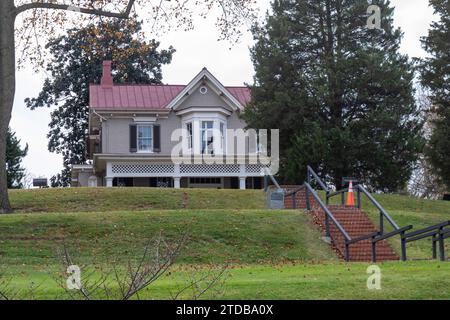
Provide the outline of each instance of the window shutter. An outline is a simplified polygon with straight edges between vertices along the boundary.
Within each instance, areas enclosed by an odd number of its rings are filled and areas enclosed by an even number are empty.
[[[130,125],[130,153],[136,153],[137,151],[137,126],[135,125]]]
[[[161,130],[160,125],[154,125],[153,128],[153,152],[158,153],[162,152],[161,151]]]
[[[155,153],[161,152],[161,127],[159,124],[155,124],[154,126],[153,124],[153,152],[157,152]]]

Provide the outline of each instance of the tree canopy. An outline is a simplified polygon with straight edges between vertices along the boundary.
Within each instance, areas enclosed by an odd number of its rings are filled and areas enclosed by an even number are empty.
[[[426,154],[431,163],[434,174],[439,177],[450,191],[450,85],[450,1],[446,0],[431,0],[430,3],[439,17],[438,21],[432,23],[428,36],[422,39],[422,46],[430,56],[421,60],[420,65],[421,83],[429,92],[429,96],[432,106],[431,117],[432,134],[428,141],[426,149]]]
[[[20,146],[21,141],[17,138],[15,133],[10,129],[8,129],[6,143],[7,141],[6,152],[6,158],[7,180],[7,184],[9,189],[18,189],[23,188],[23,179],[25,176],[25,170],[22,166],[22,161],[24,157],[28,154],[28,144],[22,149],[21,144]]]
[[[393,9],[388,0],[373,1],[382,9],[381,30],[367,28],[367,1],[359,0],[327,0],[281,1],[275,0],[272,5],[273,13],[267,16],[264,25],[254,27],[253,32],[256,44],[252,49],[252,56],[256,72],[251,104],[245,116],[250,126],[258,128],[280,128],[281,175],[287,183],[301,183],[305,177],[306,166],[310,165],[327,177],[328,182],[340,187],[342,176],[353,176],[378,190],[391,191],[405,187],[422,146],[420,132],[422,125],[414,98],[413,81],[414,77],[413,68],[407,56],[400,54],[398,50],[403,33],[393,25]]]
[[[38,97],[26,100],[27,106],[32,109],[43,107],[56,107],[51,116],[48,149],[52,152],[63,154],[64,168],[62,172],[51,179],[54,186],[70,186],[71,170],[71,164],[84,164],[86,160],[86,137],[88,133],[89,101],[89,84],[99,83],[102,75],[102,63],[105,59],[113,61],[115,83],[160,84],[162,79],[161,66],[171,62],[174,49],[171,47],[166,50],[158,50],[159,42],[152,40],[148,41],[142,31],[141,23],[134,19],[128,20],[118,20],[111,22],[99,22],[80,29],[70,29],[66,35],[50,40],[46,47],[50,53],[51,57],[46,66],[47,73],[49,74]]]
[[[16,83],[15,77],[17,65],[26,60],[32,61],[37,68],[44,65],[45,57],[42,53],[42,43],[50,36],[58,36],[59,32],[67,30],[69,26],[81,26],[85,23],[99,18],[106,19],[128,19],[132,13],[142,14],[147,16],[146,20],[151,23],[151,32],[183,27],[187,29],[193,28],[193,17],[197,15],[204,16],[214,13],[214,9],[219,9],[219,13],[216,17],[217,27],[221,32],[222,38],[231,40],[235,37],[239,37],[240,27],[254,19],[256,0],[207,0],[203,1],[183,0],[162,1],[158,0],[70,0],[66,1],[50,0],[1,0],[0,5],[0,213],[8,213],[12,211],[8,196],[6,162],[6,138],[15,97]],[[20,55],[16,55],[16,48],[20,48]]]

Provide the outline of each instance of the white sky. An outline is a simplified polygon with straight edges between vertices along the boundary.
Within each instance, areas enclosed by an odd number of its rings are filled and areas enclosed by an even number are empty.
[[[217,42],[218,33],[212,20],[197,19],[194,31],[185,32],[180,30],[170,32],[160,39],[162,48],[167,48],[170,44],[177,50],[170,65],[163,68],[164,83],[179,84],[186,84],[205,66],[225,85],[241,85],[252,82],[254,70],[249,55],[249,48],[253,43],[251,34],[245,33],[238,44],[232,46],[227,42]],[[17,88],[11,126],[23,143],[29,143],[29,154],[24,160],[24,166],[31,175],[35,177],[39,176],[49,178],[62,170],[62,156],[47,152],[47,142],[48,124],[50,120],[50,110],[42,109],[31,111],[26,108],[23,101],[28,97],[35,97],[40,91],[44,77],[43,73],[36,74],[29,67],[17,72]],[[424,52],[421,48],[419,39],[426,34],[429,26],[433,19],[433,12],[426,0],[390,0],[396,8],[395,15],[395,24],[401,28],[405,34],[402,44],[401,51],[412,57],[424,56]],[[262,15],[269,7],[269,0],[259,0]],[[150,33],[148,38],[153,38]]]

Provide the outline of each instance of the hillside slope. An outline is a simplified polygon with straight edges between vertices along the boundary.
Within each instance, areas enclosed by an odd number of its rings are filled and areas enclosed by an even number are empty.
[[[15,211],[24,213],[33,212],[97,212],[130,210],[137,211],[160,209],[167,210],[190,209],[265,209],[265,196],[262,190],[225,190],[203,189],[183,189],[179,190],[173,189],[143,188],[68,188],[63,189],[18,190],[10,190],[10,197],[11,203]]]

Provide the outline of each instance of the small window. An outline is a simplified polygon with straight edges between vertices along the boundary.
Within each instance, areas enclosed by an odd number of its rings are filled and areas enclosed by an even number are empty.
[[[222,151],[224,151],[225,145],[225,124],[222,122],[220,122],[220,147]]]
[[[187,122],[186,127],[188,136],[187,137],[187,144],[188,150],[192,150],[193,148],[193,126],[192,122],[188,123]]]
[[[138,152],[152,152],[153,150],[153,126],[151,125],[139,125],[137,128],[137,140]]]
[[[202,154],[214,154],[214,122],[212,121],[204,121],[202,122],[201,133],[201,146]]]

